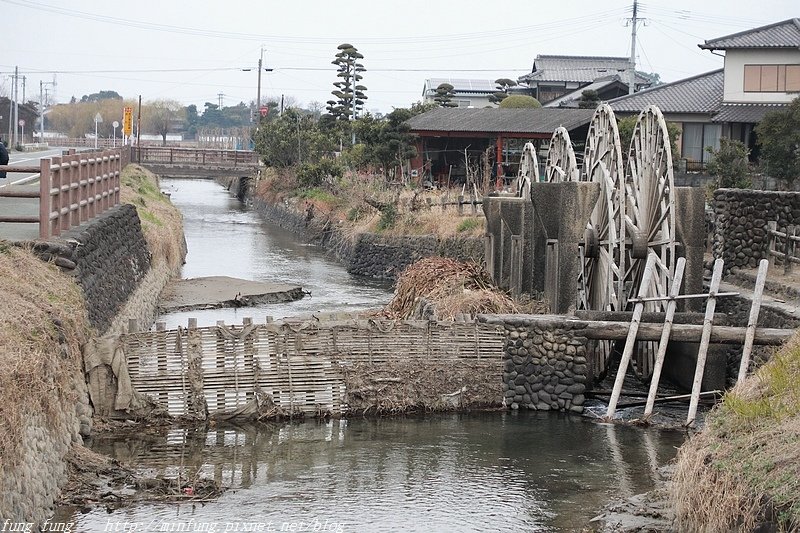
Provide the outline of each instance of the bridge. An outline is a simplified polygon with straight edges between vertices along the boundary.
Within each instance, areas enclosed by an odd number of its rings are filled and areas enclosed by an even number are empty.
[[[139,164],[161,176],[168,177],[215,178],[221,176],[248,176],[257,171],[259,164],[258,154],[252,151],[236,150],[205,149],[141,146],[132,148],[131,161]]]
[[[126,146],[118,148],[77,152],[73,149],[62,151],[60,155],[41,157],[36,165],[23,165],[29,159],[11,160],[11,165],[0,166],[0,171],[5,171],[9,177],[0,181],[0,239],[15,240],[47,239],[56,236],[97,216],[120,203],[120,175],[126,165],[135,162],[162,176],[175,177],[212,178],[223,176],[249,176],[257,170],[259,164],[258,155],[251,151],[232,150]]]

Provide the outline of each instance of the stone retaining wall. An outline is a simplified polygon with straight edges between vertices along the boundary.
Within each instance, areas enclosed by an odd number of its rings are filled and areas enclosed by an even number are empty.
[[[715,220],[715,231],[713,247],[714,257],[724,259],[726,272],[735,267],[756,268],[761,258],[768,258],[769,237],[767,233],[767,224],[771,221],[776,221],[779,231],[790,225],[800,225],[800,192],[757,191],[748,189],[718,189],[714,192],[713,205]]]
[[[286,202],[282,204],[272,204],[256,196],[249,198],[254,209],[271,222],[285,229],[302,235],[312,243],[323,246],[334,252],[352,274],[382,279],[394,279],[408,265],[422,258],[437,255],[465,261],[471,260],[480,264],[484,259],[484,244],[481,238],[454,237],[441,239],[433,235],[399,236],[387,236],[369,233],[359,234],[354,241],[345,238],[334,224],[315,210],[312,203],[298,208]],[[234,191],[235,184],[231,184],[231,191]]]
[[[512,409],[555,410],[582,413],[586,388],[591,379],[586,359],[587,339],[573,324],[569,324],[561,317],[550,315],[480,315],[478,320],[491,324],[502,325],[506,332],[504,356],[503,388],[506,402]]]
[[[44,260],[52,260],[65,271],[71,271],[84,293],[90,323],[102,334],[107,330],[123,306],[138,287],[148,272],[151,258],[136,209],[133,205],[125,204],[115,207],[88,222],[65,233],[53,240],[33,243],[33,251]]]

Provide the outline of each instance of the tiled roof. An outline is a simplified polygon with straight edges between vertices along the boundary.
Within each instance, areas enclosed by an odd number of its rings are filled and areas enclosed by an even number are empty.
[[[462,93],[480,93],[491,94],[499,91],[493,80],[475,79],[439,78],[425,79],[425,93],[429,92],[434,93],[437,87],[443,83],[447,83],[453,86],[455,94]]]
[[[780,111],[787,108],[789,104],[765,104],[761,103],[755,104],[736,103],[734,104],[725,104],[721,105],[718,112],[713,118],[713,122],[728,122],[757,123],[761,121],[767,113],[774,111]]]
[[[577,107],[577,102],[581,97],[583,92],[589,90],[599,91],[615,83],[619,83],[621,81],[619,76],[615,75],[598,79],[592,83],[562,96],[554,100],[547,102],[543,107]]]
[[[555,129],[561,126],[571,130],[589,123],[594,113],[594,109],[566,109],[548,108],[526,109],[498,109],[438,108],[411,118],[407,123],[412,132],[439,131],[488,133],[519,133],[551,135]]]
[[[800,48],[800,19],[794,18],[753,29],[706,41],[698,47],[709,50],[721,50],[737,48]]]
[[[638,113],[650,105],[656,105],[665,113],[694,113],[713,114],[721,104],[723,97],[723,85],[724,81],[723,70],[719,69],[714,71],[644,90],[634,94],[620,97],[609,102],[614,112],[627,112]]]
[[[534,62],[532,72],[519,78],[520,82],[543,81],[571,82],[590,83],[598,78],[627,72],[630,66],[629,58],[623,57],[577,56],[538,55]],[[647,84],[650,80],[637,73],[636,80],[637,84]]]

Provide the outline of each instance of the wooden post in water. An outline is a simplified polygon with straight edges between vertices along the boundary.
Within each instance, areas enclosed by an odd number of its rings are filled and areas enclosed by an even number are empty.
[[[750,360],[750,356],[754,342],[756,328],[760,311],[761,302],[769,265],[769,260],[763,258],[759,264],[758,272],[755,285],[744,345],[737,380],[737,384],[742,383],[746,376]]]
[[[250,371],[255,375],[254,367],[255,353],[255,346],[254,339],[255,335],[252,333],[244,338],[244,363],[245,371]],[[254,383],[246,389],[246,401],[250,401],[253,399],[255,390],[257,390],[258,384]],[[253,321],[252,317],[243,317],[243,327],[246,328],[253,326]],[[237,403],[238,401],[238,390],[237,392]]]
[[[613,419],[619,399],[627,370],[635,345],[639,324],[644,308],[645,303],[639,300],[635,305],[629,331],[624,349],[607,410],[606,419]],[[657,257],[653,252],[649,253],[641,284],[639,288],[638,297],[643,298],[646,294],[646,290],[649,288],[655,266],[655,261]]]
[[[681,257],[677,262],[672,284],[669,295],[673,298],[668,301],[665,320],[661,338],[659,341],[659,348],[655,362],[649,391],[644,416],[648,416],[652,413],[661,373],[673,325],[673,320],[677,305],[677,301],[674,297],[679,296],[686,262],[685,258]]]
[[[166,342],[166,326],[165,322],[156,322],[156,347],[157,369],[159,377],[167,377],[168,373]],[[159,401],[168,408],[169,399],[168,394],[164,391],[159,394]],[[179,371],[183,372],[186,370],[182,368]]]
[[[216,351],[216,361],[217,377],[220,378],[223,376],[225,369],[225,341],[222,336],[218,334],[217,336]],[[214,385],[217,387],[217,397],[216,406],[219,411],[225,409],[225,390],[220,386],[218,378],[218,383]],[[224,320],[220,320],[216,322],[217,328],[225,328],[225,324]]]
[[[713,270],[702,333],[693,383],[691,400],[687,417],[686,426],[693,425],[696,415],[699,400],[707,354],[713,323],[714,314],[716,305],[716,297],[721,280],[724,265],[724,261],[720,258],[715,260]]]

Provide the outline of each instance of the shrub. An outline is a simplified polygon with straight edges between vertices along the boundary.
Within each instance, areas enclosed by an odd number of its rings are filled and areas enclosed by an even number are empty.
[[[397,220],[398,213],[396,208],[394,204],[390,204],[385,206],[381,209],[381,215],[377,225],[377,231],[383,231],[392,228],[395,224]]]
[[[745,145],[740,141],[724,138],[720,138],[720,149],[715,150],[711,147],[705,148],[708,153],[712,154],[713,158],[707,165],[708,172],[717,178],[715,184],[717,188],[748,188],[752,185],[749,175],[748,151]]]
[[[541,103],[534,97],[525,95],[510,95],[502,100],[498,107],[503,108],[538,108],[542,107]]]
[[[343,176],[344,170],[338,162],[330,159],[323,159],[316,163],[304,163],[299,166],[296,173],[298,184],[302,187],[308,188],[319,187],[325,184],[331,184]]]

